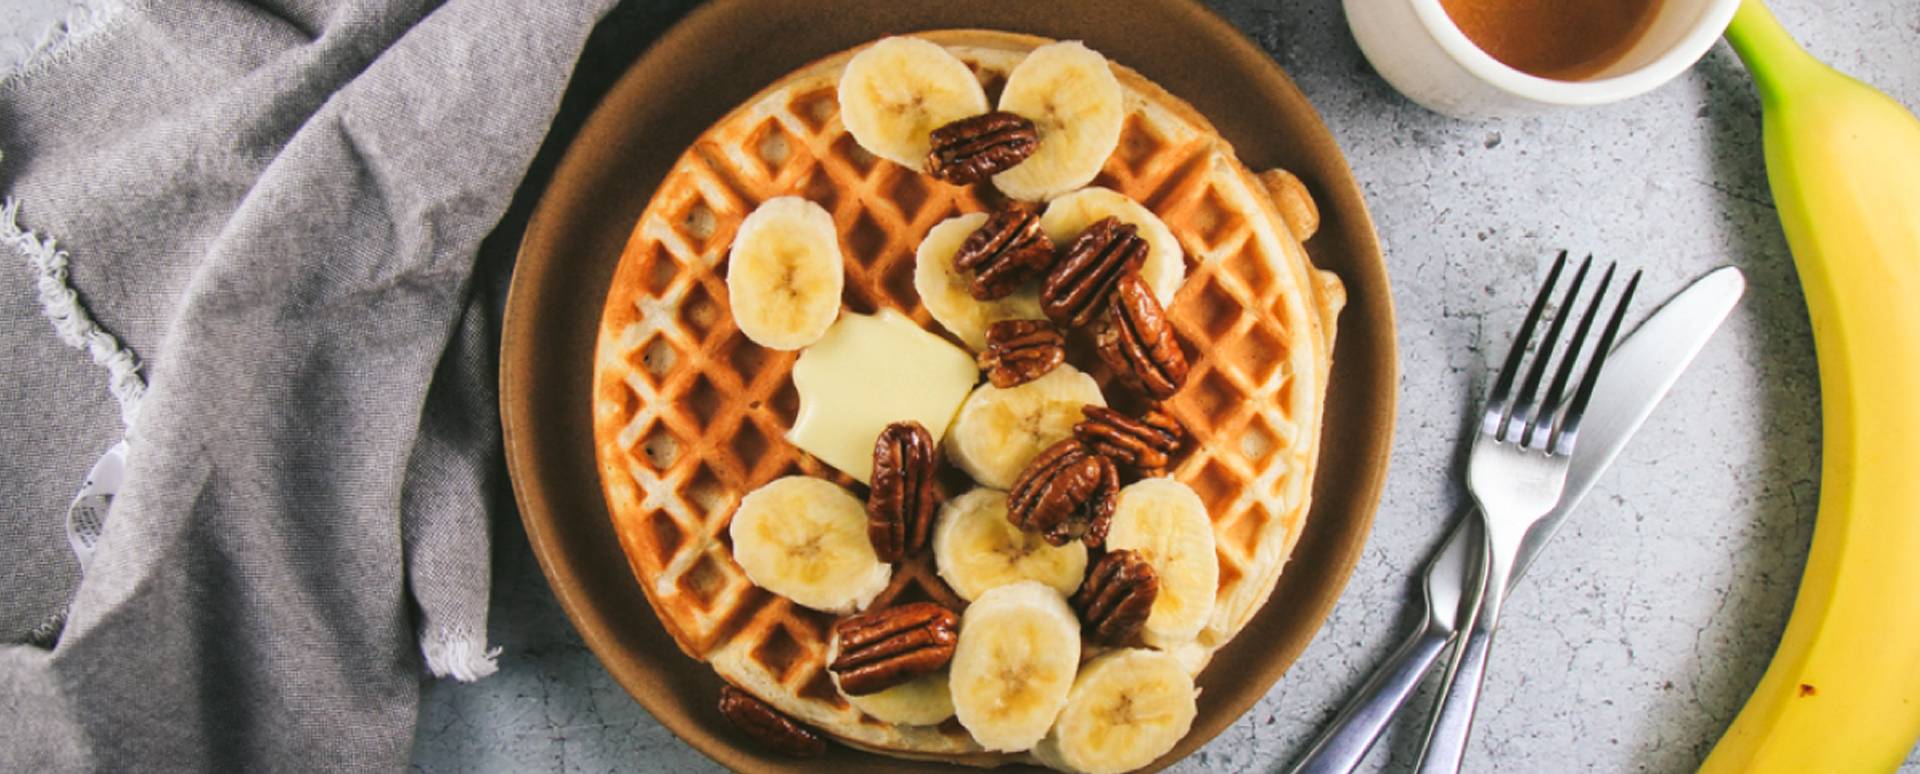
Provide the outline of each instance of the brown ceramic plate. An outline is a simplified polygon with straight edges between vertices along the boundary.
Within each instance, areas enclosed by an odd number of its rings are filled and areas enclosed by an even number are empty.
[[[719,677],[682,654],[656,618],[614,534],[598,480],[590,411],[594,347],[607,288],[632,228],[671,164],[702,130],[767,84],[808,62],[887,34],[946,28],[992,28],[1081,41],[1158,82],[1205,113],[1251,169],[1283,167],[1303,178],[1322,210],[1322,225],[1306,246],[1316,264],[1341,276],[1350,297],[1339,321],[1320,466],[1308,525],[1268,604],[1201,675],[1201,714],[1176,753],[1195,751],[1252,706],[1298,656],[1331,610],[1363,548],[1386,475],[1397,387],[1394,319],[1384,264],[1364,201],[1334,140],[1296,87],[1265,53],[1207,10],[1183,0],[1139,0],[1121,7],[1090,0],[949,0],[926,4],[816,0],[720,0],[697,9],[653,45],[609,92],[569,147],[528,226],[510,291],[503,336],[501,389],[506,448],[517,498],[529,537],[558,599],[597,656],[627,691],[675,734],[724,765],[742,772],[954,770],[953,766],[890,759],[837,747],[824,760],[800,761],[769,756],[728,727],[715,709]]]

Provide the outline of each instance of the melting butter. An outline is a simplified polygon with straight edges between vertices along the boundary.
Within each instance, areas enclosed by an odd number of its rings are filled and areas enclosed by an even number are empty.
[[[979,371],[971,354],[924,330],[907,317],[889,308],[874,316],[843,313],[818,342],[806,347],[791,370],[800,403],[796,419],[785,437],[800,448],[865,483],[870,481],[874,443],[885,426],[912,419],[927,428],[937,446],[962,403],[978,381]]]

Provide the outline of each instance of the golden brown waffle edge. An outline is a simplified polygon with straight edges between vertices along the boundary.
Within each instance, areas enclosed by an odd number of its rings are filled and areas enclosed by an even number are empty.
[[[839,124],[834,88],[840,69],[857,49],[815,61],[778,81],[717,122],[676,162],[640,219],[613,278],[597,344],[592,411],[601,481],[622,547],[655,612],[684,652],[713,666],[723,678],[854,747],[895,755],[991,766],[1031,757],[982,751],[954,720],[936,727],[897,727],[863,716],[836,694],[824,668],[832,619],[753,586],[732,560],[726,521],[742,495],[780,476],[798,473],[831,479],[865,496],[865,488],[784,441],[799,403],[788,374],[798,353],[765,350],[742,337],[728,313],[724,261],[735,228],[761,200],[792,193],[820,203],[834,216],[848,261],[844,309],[862,313],[896,307],[929,330],[945,333],[919,303],[911,281],[915,247],[929,228],[952,215],[989,209],[998,196],[986,186],[957,188],[870,156]],[[1168,311],[1192,365],[1187,387],[1166,405],[1194,436],[1168,474],[1196,488],[1214,520],[1222,568],[1219,603],[1199,640],[1172,650],[1196,673],[1263,606],[1303,528],[1315,464],[1336,316],[1345,296],[1338,278],[1313,268],[1299,242],[1312,229],[1312,201],[1298,181],[1248,172],[1203,116],[1147,79],[1115,63],[1130,114],[1119,145],[1096,182],[1138,200],[1166,221],[1188,254],[1189,277]],[[1024,52],[1048,40],[1009,33],[967,30],[919,34],[946,46],[977,71],[992,97]],[[928,550],[900,567],[875,606],[925,599],[960,605],[938,577]],[[1105,384],[1111,375],[1083,350],[1071,358]]]

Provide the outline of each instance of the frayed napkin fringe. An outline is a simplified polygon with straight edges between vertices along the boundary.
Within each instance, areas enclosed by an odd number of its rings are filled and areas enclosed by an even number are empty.
[[[32,47],[12,68],[0,71],[0,89],[10,88],[37,73],[52,67],[69,55],[76,45],[110,26],[117,20],[126,16],[124,12],[134,4],[121,0],[94,0],[93,6],[79,8],[69,13],[65,20],[46,29]]]
[[[63,609],[51,615],[23,637],[19,643],[44,650],[52,650],[57,644],[64,629],[67,618],[67,611]]]
[[[460,682],[472,682],[493,674],[498,670],[497,658],[502,651],[499,647],[487,649],[482,639],[464,627],[443,627],[432,630],[422,638],[422,647],[428,668],[433,676],[443,678],[449,676]]]
[[[112,335],[101,329],[90,316],[68,279],[68,255],[51,239],[44,239],[18,225],[19,200],[10,196],[0,208],[0,240],[9,244],[26,257],[37,275],[36,290],[44,314],[53,325],[62,341],[74,348],[86,351],[95,363],[108,371],[110,391],[120,404],[124,424],[132,429],[146,387],[139,360]]]

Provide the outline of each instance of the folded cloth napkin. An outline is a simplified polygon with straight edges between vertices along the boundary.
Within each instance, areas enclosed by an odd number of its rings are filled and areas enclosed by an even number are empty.
[[[476,251],[502,217],[548,128],[587,35],[612,1],[530,2],[523,0],[133,0],[64,41],[0,84],[0,355],[0,625],[0,770],[355,770],[403,767],[411,745],[422,672],[473,679],[493,670],[486,632],[489,502],[501,489],[490,303],[474,278]],[[126,466],[82,573],[61,528],[94,460],[125,438]]]

